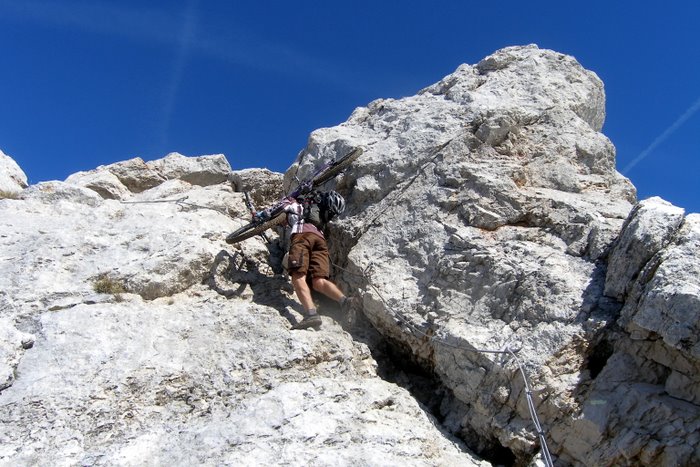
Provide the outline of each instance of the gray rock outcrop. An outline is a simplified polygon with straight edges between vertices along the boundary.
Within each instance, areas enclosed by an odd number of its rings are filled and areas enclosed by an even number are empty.
[[[678,218],[679,210],[660,200],[652,198],[641,203],[633,211],[612,253],[607,282],[618,283],[619,265],[611,262],[625,258],[629,265],[636,265],[630,285],[623,287],[630,291],[617,322],[619,328],[608,334],[597,344],[599,364],[600,372],[592,382],[580,416],[553,430],[552,435],[557,439],[561,434],[573,457],[583,463],[598,463],[602,459],[615,459],[615,463],[631,465],[695,465],[700,457],[700,411],[699,407],[700,367],[697,338],[700,321],[700,277],[697,264],[700,228],[700,216],[692,214],[683,219]]]
[[[364,293],[364,310],[372,325],[420,364],[434,372],[452,395],[441,402],[443,423],[481,453],[497,453],[526,462],[538,448],[537,436],[529,414],[522,378],[513,359],[479,350],[519,349],[518,358],[530,374],[544,427],[550,427],[553,453],[561,464],[607,465],[663,462],[684,464],[700,457],[695,431],[699,414],[693,387],[696,358],[692,356],[698,320],[698,292],[693,279],[682,289],[671,287],[675,273],[697,277],[691,239],[664,267],[657,267],[659,250],[691,234],[691,217],[684,221],[682,210],[654,200],[636,206],[636,189],[614,169],[614,146],[600,131],[605,116],[602,82],[570,57],[532,46],[503,49],[474,66],[463,65],[453,74],[409,98],[380,100],[358,110],[341,126],[316,131],[291,172],[307,173],[321,161],[354,145],[365,146],[365,154],[335,187],[348,196],[351,212],[333,234],[342,240],[334,252],[345,282]],[[656,352],[647,351],[658,378],[645,374],[650,365],[629,360],[640,335],[655,342]],[[674,431],[647,420],[665,420],[671,412],[677,417]],[[656,403],[644,404],[640,399],[653,380]],[[673,409],[673,399],[682,394],[689,407]],[[604,386],[624,372],[626,385]],[[672,352],[663,359],[658,352]]]
[[[44,182],[25,189],[18,197],[0,199],[0,465],[264,465],[289,464],[488,465],[472,455],[460,440],[443,431],[407,390],[378,377],[377,365],[367,345],[357,342],[328,316],[320,332],[290,331],[301,316],[286,278],[269,266],[270,247],[256,238],[226,252],[223,236],[247,221],[243,195],[217,177],[204,187],[197,163],[203,158],[177,162],[193,171],[156,178],[146,168],[172,164],[172,156],[146,165],[131,161],[108,166],[58,182]],[[257,178],[260,203],[271,203],[275,198],[263,196],[280,187],[281,173]],[[119,196],[105,196],[104,187],[83,182],[114,177],[120,180]],[[248,172],[225,174],[235,179],[247,179]]]
[[[7,464],[142,464],[441,465],[530,464],[542,448],[531,415],[521,368],[527,375],[535,408],[556,465],[691,465],[700,462],[700,269],[700,218],[655,197],[638,203],[633,185],[615,170],[615,148],[600,131],[605,117],[603,82],[569,56],[527,45],[500,50],[475,65],[466,65],[414,96],[376,101],[357,109],[343,125],[313,131],[307,146],[284,176],[257,168],[232,172],[223,155],[188,158],[175,154],[158,161],[129,160],[73,175],[65,181],[35,184],[0,202],[0,459]],[[250,190],[256,206],[270,205],[297,178],[360,145],[366,150],[350,169],[327,185],[345,195],[348,209],[328,230],[336,280],[362,297],[363,312],[355,329],[345,329],[336,306],[320,300],[324,323],[320,332],[289,330],[301,317],[288,280],[280,268],[281,244],[273,232],[270,244],[256,237],[230,248],[222,239],[249,218],[241,190]]]
[[[26,175],[15,161],[9,156],[0,151],[0,196],[11,196],[19,192],[28,186],[28,181]]]
[[[171,153],[164,158],[155,161],[147,162],[140,158],[135,158],[125,161],[99,167],[91,171],[81,172],[69,176],[66,180],[68,184],[86,187],[96,192],[103,198],[120,200],[129,197],[133,193],[140,193],[160,185],[164,182],[170,180],[180,180],[190,185],[209,186],[224,183],[232,170],[224,155],[189,157],[176,153]]]

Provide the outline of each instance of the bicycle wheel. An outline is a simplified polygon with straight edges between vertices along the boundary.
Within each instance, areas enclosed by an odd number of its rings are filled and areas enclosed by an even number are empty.
[[[229,244],[234,244],[260,234],[271,228],[284,223],[286,220],[286,213],[282,212],[275,217],[263,222],[262,224],[250,223],[238,229],[227,236],[225,241]]]
[[[312,182],[314,188],[323,184],[344,170],[360,156],[363,152],[363,147],[357,147],[341,158],[334,162],[325,170],[315,177]]]

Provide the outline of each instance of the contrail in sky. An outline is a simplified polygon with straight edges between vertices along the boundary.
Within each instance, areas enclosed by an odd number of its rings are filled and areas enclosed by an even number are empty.
[[[116,2],[94,1],[84,2],[70,1],[56,2],[45,0],[0,0],[0,20],[23,20],[65,28],[73,28],[92,33],[119,37],[138,42],[182,47],[183,39],[179,36],[181,21],[178,15],[164,9],[146,6],[127,6]],[[232,17],[229,27],[235,34],[215,34],[210,31],[200,30],[196,37],[192,35],[188,40],[186,58],[192,54],[203,54],[236,65],[319,83],[326,83],[351,92],[362,92],[365,76],[347,66],[309,55],[286,44],[272,41],[258,35],[237,23]],[[188,15],[194,10],[189,4]]]
[[[127,39],[138,41],[147,41],[164,44],[171,44],[177,40],[173,33],[173,25],[177,24],[177,17],[159,9],[144,7],[129,7],[117,4],[104,2],[54,2],[43,0],[8,1],[0,0],[0,19],[23,20],[65,28],[73,28],[93,33],[123,37]]]
[[[660,135],[644,150],[636,157],[631,162],[626,165],[622,171],[624,176],[640,162],[647,157],[663,142],[699,110],[700,110],[700,99],[698,99],[669,127]]]
[[[197,23],[198,4],[198,0],[191,0],[188,4],[184,22],[179,37],[179,42],[171,78],[165,90],[164,107],[163,106],[160,134],[160,144],[166,149],[168,141],[168,135],[174,111],[178,93],[181,85],[184,73],[195,39]]]

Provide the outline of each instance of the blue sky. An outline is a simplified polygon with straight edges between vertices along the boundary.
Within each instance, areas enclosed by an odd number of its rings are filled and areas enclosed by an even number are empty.
[[[31,182],[64,178],[74,172],[138,156],[150,161],[175,151],[188,155],[224,153],[234,168],[263,167],[284,172],[315,128],[333,126],[345,121],[354,109],[378,98],[398,98],[410,95],[448,75],[462,63],[475,63],[501,47],[531,43],[575,56],[583,66],[596,72],[606,84],[607,118],[603,131],[617,147],[618,169],[633,181],[642,199],[656,194],[691,212],[700,212],[700,192],[697,180],[700,164],[700,2],[641,2],[600,1],[574,2],[548,1],[514,2],[350,0],[346,1],[182,0],[155,1],[105,0],[0,0],[0,148],[20,164]]]

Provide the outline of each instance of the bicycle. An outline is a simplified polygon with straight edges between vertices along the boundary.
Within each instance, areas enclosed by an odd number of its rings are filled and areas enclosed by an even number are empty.
[[[246,205],[252,216],[252,221],[227,236],[225,241],[229,244],[234,244],[263,233],[267,230],[281,224],[286,221],[286,215],[283,209],[283,204],[285,200],[290,198],[295,199],[300,196],[307,194],[316,188],[324,184],[343,171],[363,153],[363,148],[357,147],[339,159],[324,164],[308,178],[300,182],[296,189],[282,198],[269,209],[269,217],[263,219],[259,217],[253,205],[247,192],[245,192]]]

